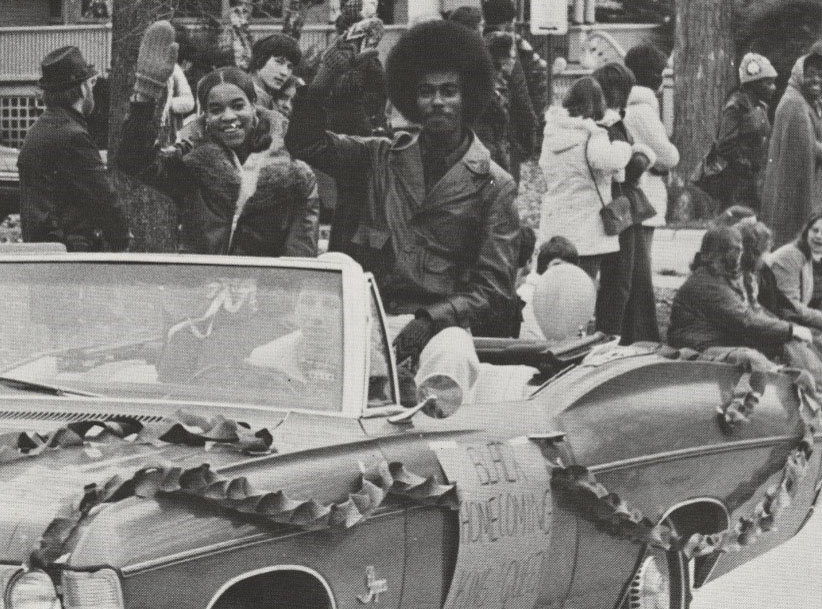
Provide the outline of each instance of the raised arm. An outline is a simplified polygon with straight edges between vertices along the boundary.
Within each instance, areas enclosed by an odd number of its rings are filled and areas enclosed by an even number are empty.
[[[378,145],[379,138],[359,137],[336,134],[326,130],[327,119],[324,105],[331,89],[349,67],[352,61],[365,61],[367,57],[352,59],[333,47],[324,54],[317,74],[309,86],[303,88],[298,92],[285,140],[286,146],[292,156],[302,160],[335,178],[349,178],[362,172],[370,165],[372,152]]]

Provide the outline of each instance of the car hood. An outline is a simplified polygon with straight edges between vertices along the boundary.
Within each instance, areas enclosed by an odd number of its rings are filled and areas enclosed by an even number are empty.
[[[0,448],[0,562],[20,563],[26,561],[34,550],[39,549],[44,532],[54,520],[78,505],[88,485],[101,486],[118,474],[125,481],[142,468],[155,465],[180,467],[185,470],[207,464],[214,472],[242,464],[252,467],[255,462],[264,461],[273,455],[249,454],[229,444],[208,444],[200,446],[161,442],[133,441],[113,436],[98,441],[87,439],[82,446],[47,448],[33,456],[23,456],[17,451]],[[0,437],[9,438],[21,434],[47,436],[71,423],[108,416],[130,416],[155,420],[174,416],[179,406],[166,406],[158,412],[158,405],[112,403],[91,401],[57,399],[18,401],[11,407],[6,401],[0,410]],[[238,409],[236,413],[201,406],[196,413],[203,417],[236,414],[238,420],[245,421],[254,429],[265,428],[272,432],[290,417],[292,433],[276,435],[271,451],[278,456],[315,449],[320,441],[328,443],[328,435],[319,438],[309,433],[297,433],[298,429],[316,427],[304,421],[312,414],[292,412],[260,412]],[[342,426],[332,418],[313,415],[334,428],[340,439],[359,440],[357,420],[348,420]],[[117,504],[106,504],[90,515],[90,521]]]

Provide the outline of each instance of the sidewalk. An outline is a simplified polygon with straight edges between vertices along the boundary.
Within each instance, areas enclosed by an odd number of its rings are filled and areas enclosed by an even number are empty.
[[[657,228],[654,233],[651,261],[654,275],[653,282],[655,287],[677,289],[684,281],[690,271],[689,266],[700,247],[702,238],[705,233],[705,229],[684,229],[678,230]]]

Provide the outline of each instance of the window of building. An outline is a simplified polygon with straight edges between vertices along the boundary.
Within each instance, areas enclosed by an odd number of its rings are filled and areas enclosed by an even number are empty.
[[[36,97],[16,95],[17,96],[0,96],[0,143],[6,146],[17,148],[21,147],[25,138],[27,131],[40,115],[44,108]]]

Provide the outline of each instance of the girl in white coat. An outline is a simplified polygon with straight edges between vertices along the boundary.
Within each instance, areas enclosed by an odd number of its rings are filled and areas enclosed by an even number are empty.
[[[566,237],[576,246],[580,257],[580,266],[595,280],[603,256],[620,250],[618,237],[606,235],[599,210],[611,200],[611,182],[624,180],[624,170],[632,154],[631,144],[619,141],[611,142],[606,130],[595,123],[603,117],[605,102],[601,87],[593,78],[584,77],[574,82],[563,101],[563,107],[551,107],[547,113],[542,150],[539,163],[546,181],[546,191],[542,198],[540,221],[540,241],[546,241],[557,234]]]

